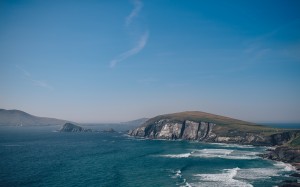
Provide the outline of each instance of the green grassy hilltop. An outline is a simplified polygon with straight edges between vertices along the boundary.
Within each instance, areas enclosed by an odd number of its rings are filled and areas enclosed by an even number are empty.
[[[186,120],[194,121],[196,122],[200,122],[202,121],[207,122],[214,123],[218,125],[215,130],[220,133],[225,132],[223,133],[230,131],[236,131],[252,133],[259,133],[265,135],[269,135],[285,131],[287,130],[285,129],[274,128],[249,122],[244,121],[232,118],[219,115],[212,114],[204,112],[196,111],[184,111],[186,112],[182,112],[170,114],[160,115],[156,117],[152,118],[143,125],[147,125],[159,120],[164,119],[168,119],[172,121],[184,122]]]

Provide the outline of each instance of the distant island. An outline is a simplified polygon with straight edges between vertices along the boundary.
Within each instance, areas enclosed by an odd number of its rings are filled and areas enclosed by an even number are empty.
[[[12,110],[0,109],[0,126],[18,126],[22,127],[33,126],[62,126],[66,123],[70,123],[74,124],[78,126],[78,123],[66,120],[53,118],[36,116],[20,110]],[[94,124],[98,125],[102,125],[102,126],[107,129],[102,130],[108,132],[115,129],[121,129],[122,131],[126,131],[129,129],[135,128],[142,124],[149,119],[147,118],[141,118],[135,120],[117,123],[106,124],[96,123]],[[111,128],[113,127],[114,129]]]
[[[10,110],[0,109],[0,126],[41,126],[58,125],[62,125],[69,121],[60,119],[44,117],[38,117],[19,110]],[[73,122],[71,122],[71,123],[75,123]]]
[[[81,127],[81,126],[70,123],[65,123],[61,128],[59,131],[60,132],[105,132],[110,133],[117,132],[112,128],[111,128],[104,130],[98,130],[88,129]]]
[[[60,132],[92,132],[92,130],[90,129],[86,129],[80,126],[70,123],[65,123],[59,131]]]

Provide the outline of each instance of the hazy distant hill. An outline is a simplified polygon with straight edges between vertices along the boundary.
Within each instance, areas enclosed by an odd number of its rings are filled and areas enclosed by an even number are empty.
[[[37,126],[56,125],[62,125],[69,121],[57,119],[53,118],[41,117],[34,116],[22,111],[18,110],[10,110],[0,109],[0,125],[3,126]]]
[[[130,121],[117,123],[108,123],[90,124],[85,124],[86,127],[91,127],[95,129],[96,127],[99,130],[106,130],[112,128],[117,131],[127,131],[131,129],[136,128],[147,121],[149,119],[147,118],[141,118],[139,119],[134,120]]]
[[[136,125],[140,125],[146,122],[149,118],[141,118],[139,119],[138,119],[130,121],[125,122],[121,122],[121,124],[125,124]]]
[[[125,122],[121,122],[119,126],[122,127],[123,130],[129,130],[137,127],[145,123],[149,118],[142,118],[138,119],[130,121]]]

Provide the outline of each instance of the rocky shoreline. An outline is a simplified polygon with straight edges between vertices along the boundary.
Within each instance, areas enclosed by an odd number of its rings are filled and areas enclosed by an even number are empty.
[[[280,129],[259,125],[230,118],[196,111],[197,112],[186,112],[162,115],[150,119],[141,126],[129,131],[128,135],[136,137],[152,139],[183,140],[213,143],[239,144],[243,145],[266,146],[274,147],[274,149],[267,150],[267,153],[259,155],[263,158],[291,164],[298,170],[300,170],[300,130],[292,130]],[[295,173],[291,175],[291,180],[283,181],[279,186],[285,187],[290,186],[299,186],[298,177],[300,182],[300,173]]]
[[[279,161],[290,164],[299,172],[296,172],[290,175],[292,177],[291,180],[287,180],[282,182],[282,184],[280,184],[280,187],[300,187],[300,183],[297,182],[300,181],[300,172],[299,174],[300,168],[300,151],[299,147],[285,146],[278,146],[280,147],[275,147],[275,149],[269,149],[268,148],[267,153],[258,155],[261,156],[263,158],[272,160],[277,161]]]
[[[268,153],[267,153],[260,155],[261,157],[266,158],[271,160],[280,161],[287,163],[289,163],[296,167],[299,171],[300,169],[300,149],[288,146],[280,146],[273,149],[267,149]]]

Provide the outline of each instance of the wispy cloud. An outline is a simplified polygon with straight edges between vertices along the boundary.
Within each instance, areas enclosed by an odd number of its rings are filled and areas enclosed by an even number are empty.
[[[113,68],[120,62],[140,52],[146,45],[148,40],[149,32],[147,29],[143,34],[139,36],[137,41],[134,47],[118,55],[112,60],[110,62],[110,67]],[[143,6],[143,2],[142,4],[141,0],[132,0],[132,2],[134,6],[133,10],[130,13],[125,19],[125,24],[127,28],[139,14]]]
[[[27,71],[19,66],[20,65],[15,65],[15,67],[21,71],[26,77],[31,77],[31,74]]]
[[[147,30],[139,39],[135,46],[131,49],[119,55],[110,62],[110,67],[112,68],[116,66],[116,64],[136,54],[140,52],[146,45],[148,40],[149,33]]]
[[[53,87],[48,84],[49,83],[43,82],[45,81],[31,79],[31,80],[34,84],[34,85],[45,88],[51,90],[53,90]]]
[[[26,78],[35,85],[37,86],[51,90],[53,90],[53,87],[51,86],[47,83],[45,81],[33,79],[32,75],[26,70],[18,65],[15,65],[16,68],[21,71]]]
[[[127,16],[125,22],[126,26],[129,26],[134,18],[138,16],[139,13],[142,8],[143,5],[141,1],[139,0],[133,0],[133,3],[134,7],[130,14]]]

